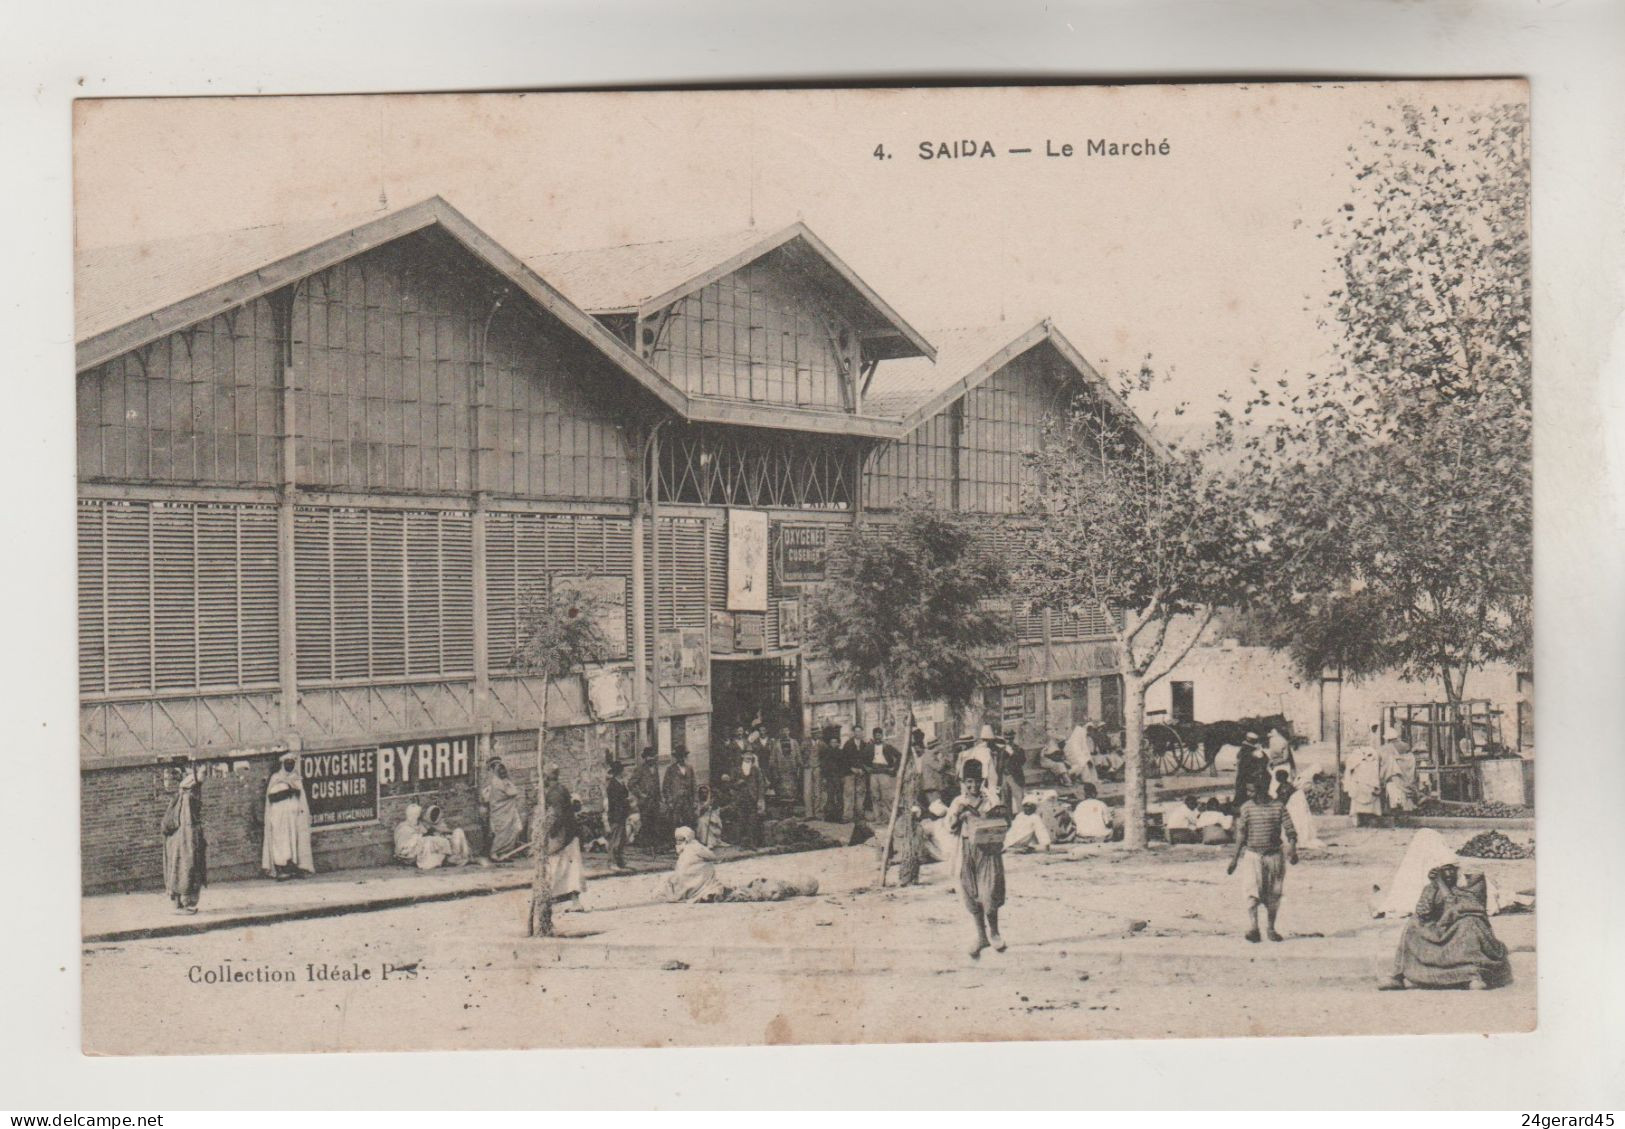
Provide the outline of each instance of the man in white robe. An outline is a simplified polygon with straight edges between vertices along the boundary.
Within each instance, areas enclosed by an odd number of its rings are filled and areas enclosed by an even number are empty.
[[[1111,839],[1113,834],[1113,821],[1110,808],[1098,798],[1096,785],[1084,784],[1084,798],[1076,807],[1073,814],[1075,838],[1081,842],[1105,842]]]
[[[1013,818],[1004,838],[1004,849],[1030,852],[1036,849],[1048,853],[1053,841],[1051,832],[1037,810],[1038,804],[1037,799],[1030,795],[1024,796],[1020,812]]]
[[[289,752],[281,756],[279,769],[273,773],[267,784],[264,809],[264,833],[262,845],[262,870],[279,881],[314,873],[310,813],[297,753]]]

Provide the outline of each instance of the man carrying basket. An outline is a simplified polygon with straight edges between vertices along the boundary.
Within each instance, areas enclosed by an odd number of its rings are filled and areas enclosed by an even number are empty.
[[[966,760],[962,766],[961,791],[951,804],[946,817],[949,829],[960,839],[959,891],[976,927],[976,939],[969,955],[975,960],[990,945],[999,953],[1008,947],[999,932],[998,913],[1005,900],[1005,881],[1002,844],[1009,825],[997,796],[984,788],[984,770],[980,760]]]

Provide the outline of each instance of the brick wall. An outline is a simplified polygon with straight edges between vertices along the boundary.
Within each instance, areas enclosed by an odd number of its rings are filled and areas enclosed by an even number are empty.
[[[163,878],[161,820],[180,769],[152,764],[83,772],[81,795],[82,887],[86,893],[161,888]],[[210,882],[260,877],[265,785],[276,766],[275,754],[244,759],[196,763],[203,775],[202,796]],[[425,782],[420,792],[381,796],[377,822],[312,831],[312,847],[318,872],[389,864],[395,828],[409,804],[440,804],[450,825],[464,829],[475,852],[483,851],[487,840],[479,808],[478,789],[485,776],[482,763],[467,776],[439,782]],[[616,723],[551,730],[547,750],[549,762],[559,764],[564,782],[588,809],[602,809],[605,758],[614,754],[630,764],[636,743],[636,724]],[[530,812],[536,797],[535,730],[494,733],[491,750],[504,758],[514,779],[525,789],[525,811]]]

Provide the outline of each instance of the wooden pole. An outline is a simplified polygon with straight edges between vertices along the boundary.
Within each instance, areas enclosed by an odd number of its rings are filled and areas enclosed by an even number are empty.
[[[536,865],[528,919],[527,936],[553,936],[552,905],[552,875],[547,841],[549,832],[545,776],[545,739],[547,730],[548,696],[551,690],[551,679],[544,680],[541,723],[538,733],[536,763],[538,804],[532,830],[535,849]]]
[[[905,783],[912,754],[912,740],[907,740],[899,766],[894,787],[894,797],[886,834],[882,849],[879,885],[885,887],[896,824],[903,796],[903,784]],[[912,712],[909,719],[910,735],[914,727]]]

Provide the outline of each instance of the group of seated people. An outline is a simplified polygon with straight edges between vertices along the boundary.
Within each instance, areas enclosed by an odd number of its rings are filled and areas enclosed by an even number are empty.
[[[1007,851],[1046,851],[1056,845],[1066,843],[1090,844],[1122,840],[1124,832],[1121,814],[1100,799],[1095,784],[1084,784],[1080,801],[1070,808],[1055,792],[1035,790],[1024,794],[1018,811],[1012,816],[1004,844]],[[1234,842],[1235,809],[1232,801],[1211,797],[1203,801],[1189,795],[1156,808],[1167,840],[1175,844],[1227,845]],[[947,805],[942,798],[934,798],[921,816],[928,854],[939,861],[950,857],[952,845],[946,825]]]
[[[1160,809],[1163,830],[1168,843],[1175,844],[1225,845],[1233,843],[1236,807],[1233,800],[1222,801],[1215,796],[1199,802],[1196,797],[1188,795],[1181,800],[1164,803]]]
[[[446,866],[461,866],[473,861],[473,854],[464,830],[450,826],[438,804],[430,804],[427,809],[415,803],[407,805],[404,817],[397,825],[394,832],[394,859],[398,864],[414,866],[420,870],[430,870]]]

